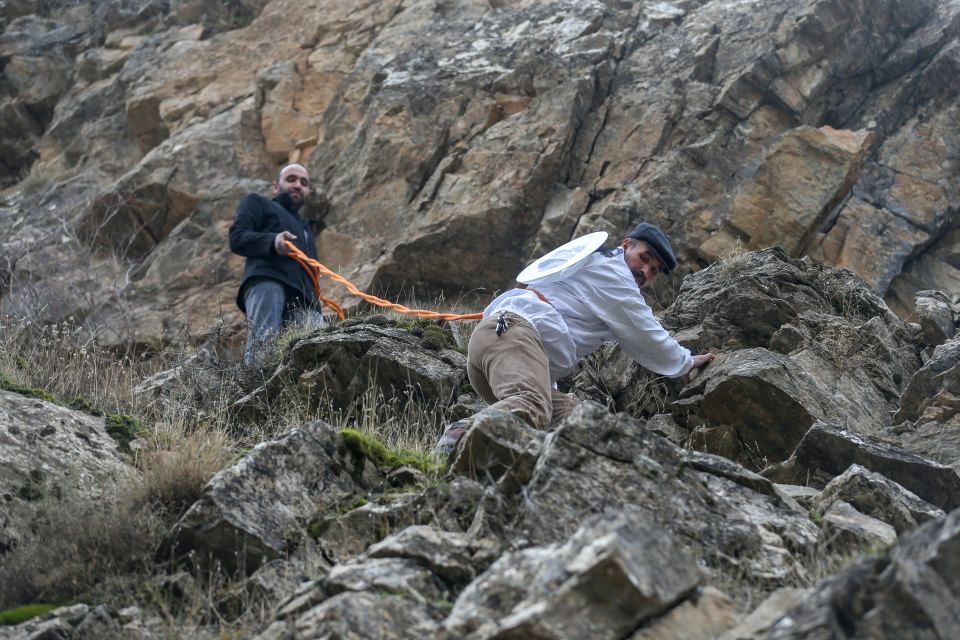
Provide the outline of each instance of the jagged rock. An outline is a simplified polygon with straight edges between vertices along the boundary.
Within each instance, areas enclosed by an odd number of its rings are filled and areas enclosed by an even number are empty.
[[[884,436],[908,450],[960,469],[960,392],[960,340],[954,338],[935,348],[933,355],[909,381],[902,395],[899,409],[893,418],[894,427],[885,431]]]
[[[685,389],[680,400],[674,404],[675,416],[696,411],[713,427],[730,426],[741,445],[741,459],[753,449],[755,456],[776,461],[786,458],[814,422],[828,411],[825,400],[818,392],[809,374],[788,357],[762,349],[746,349],[719,356],[693,386]]]
[[[719,636],[719,640],[763,640],[772,626],[788,611],[800,605],[807,597],[809,589],[783,587],[770,594],[762,603],[739,622],[734,628]]]
[[[700,246],[700,251],[711,260],[727,255],[739,245],[755,250],[781,244],[790,255],[800,255],[808,239],[849,191],[856,179],[859,167],[874,138],[866,131],[839,131],[829,127],[814,128],[800,127],[788,132],[767,155],[750,182],[739,191],[723,227]],[[777,214],[771,217],[771,210],[776,210]]]
[[[823,514],[821,523],[822,543],[823,547],[835,552],[839,551],[848,552],[859,549],[882,549],[893,545],[897,539],[897,532],[892,526],[878,519],[864,514],[843,500],[835,500]]]
[[[819,422],[811,427],[788,460],[764,470],[763,475],[777,482],[808,483],[818,486],[822,486],[855,464],[887,477],[933,505],[948,510],[960,506],[960,475],[951,468],[900,449],[876,439],[855,434],[836,425]]]
[[[629,640],[714,640],[721,634],[736,625],[739,615],[736,606],[732,600],[722,592],[710,586],[696,591],[687,599],[664,615],[646,624],[629,638]]]
[[[366,555],[371,558],[406,558],[416,561],[450,584],[466,584],[487,567],[497,556],[500,550],[498,542],[488,539],[475,539],[463,533],[444,531],[429,526],[413,525],[396,534],[390,536],[367,549]]]
[[[262,565],[218,603],[218,610],[224,615],[238,617],[250,606],[272,606],[285,600],[299,588],[307,579],[307,574],[315,575],[320,572],[329,570],[329,564],[324,561],[322,566],[317,566],[315,561],[309,569],[303,561],[295,558],[281,558],[268,561]]]
[[[529,426],[511,413],[487,409],[473,417],[470,426],[461,439],[454,459],[450,466],[451,473],[493,483],[509,473],[509,482],[522,486],[529,478],[543,445],[545,434]]]
[[[138,474],[133,467],[125,463],[118,442],[108,434],[103,417],[96,417],[40,399],[0,389],[0,494],[3,506],[0,521],[0,556],[14,547],[30,533],[30,525],[35,509],[33,502],[46,499],[63,499],[73,501],[89,501],[113,493],[117,487],[135,478]]]
[[[844,501],[863,514],[876,518],[894,527],[896,533],[901,535],[927,521],[943,517],[944,511],[924,501],[895,482],[878,473],[872,472],[854,463],[843,473],[830,481],[813,501],[813,513],[821,515],[830,510],[832,504],[838,500]]]
[[[890,417],[906,381],[919,364],[911,334],[876,295],[850,273],[789,258],[779,248],[740,255],[687,277],[674,304],[664,314],[663,323],[693,351],[720,350],[720,356],[686,387],[657,378],[612,352],[594,357],[573,380],[573,387],[591,397],[598,388],[613,396],[616,407],[638,415],[658,414],[669,404],[674,441],[725,456],[754,468],[786,458],[812,423],[818,418],[853,425],[858,432],[875,435],[890,426]]]
[[[391,533],[413,525],[434,523],[444,529],[465,531],[470,527],[483,496],[483,487],[475,481],[460,477],[418,493],[408,493],[386,496],[343,513],[338,510],[321,510],[311,521],[310,532],[327,554],[341,562],[359,554]]]
[[[880,556],[865,560],[818,585],[803,603],[791,610],[774,625],[767,637],[771,640],[821,638],[828,639],[851,638],[929,638],[946,640],[960,634],[957,600],[956,544],[960,537],[960,511],[956,510],[941,519],[929,522],[903,537],[897,545]]]
[[[916,293],[916,312],[921,326],[923,343],[935,347],[954,337],[956,330],[954,315],[949,298],[942,292],[925,290]]]
[[[294,547],[296,539],[306,527],[310,518],[322,504],[335,511],[337,505],[349,503],[377,482],[377,474],[365,457],[352,453],[335,430],[321,421],[314,421],[292,431],[280,439],[259,444],[237,464],[218,473],[205,487],[203,495],[174,526],[165,544],[172,556],[181,557],[188,554],[201,568],[217,561],[228,571],[242,570],[251,573],[266,561],[280,557]]]
[[[355,638],[381,638],[385,640],[403,640],[410,637],[431,638],[437,634],[437,625],[429,616],[423,607],[412,602],[408,599],[392,595],[380,595],[363,592],[346,592],[333,597],[293,619],[275,622],[257,636],[257,640],[301,639],[330,637]]]
[[[567,542],[531,548],[506,554],[461,593],[444,625],[449,632],[466,638],[585,638],[619,638],[642,622],[660,614],[689,595],[700,581],[696,565],[669,533],[646,520],[641,512],[627,505],[621,513],[608,512],[586,520]]]
[[[347,591],[395,594],[412,599],[423,605],[446,599],[448,591],[431,570],[425,567],[415,559],[399,558],[373,558],[361,562],[336,565],[322,581],[322,589],[331,596]]]
[[[815,499],[821,494],[821,490],[813,487],[798,485],[773,483],[778,492],[789,497],[808,510],[813,509]]]
[[[548,437],[533,474],[524,491],[511,541],[517,545],[550,543],[565,540],[570,522],[578,522],[597,512],[626,504],[634,505],[650,519],[678,535],[702,555],[705,567],[727,572],[730,562],[757,581],[777,581],[804,571],[794,556],[812,552],[818,532],[806,515],[782,500],[753,490],[724,476],[741,476],[723,468],[720,475],[696,470],[684,461],[686,452],[622,414],[614,416],[598,405],[582,402],[558,429]]]
[[[881,0],[869,6],[838,0],[793,0],[732,13],[723,2],[626,4],[564,0],[499,6],[473,2],[385,2],[355,6],[324,0],[305,12],[292,0],[136,2],[42,3],[4,13],[0,55],[10,73],[55,61],[40,81],[6,85],[0,97],[3,184],[21,183],[27,169],[60,187],[83,184],[77,199],[53,190],[51,203],[72,229],[77,217],[103,221],[105,197],[138,194],[119,213],[110,242],[93,242],[97,251],[122,249],[127,232],[159,272],[185,264],[194,275],[165,288],[133,280],[118,288],[69,266],[86,264],[84,243],[68,243],[62,267],[22,274],[15,282],[90,292],[97,302],[90,324],[123,334],[120,308],[153,320],[125,338],[147,346],[171,340],[181,325],[202,339],[237,283],[240,267],[225,249],[225,228],[237,200],[249,188],[261,189],[280,161],[300,160],[308,167],[330,210],[320,242],[322,259],[364,289],[447,293],[507,286],[528,257],[584,231],[607,230],[621,236],[640,218],[664,226],[680,249],[681,275],[703,266],[700,247],[736,228],[751,234],[753,243],[779,242],[851,268],[899,305],[919,288],[955,289],[948,195],[957,189],[949,154],[955,143],[958,12],[954,4],[924,0]],[[156,245],[134,223],[156,204],[184,220]],[[32,214],[36,203],[27,198],[16,203],[16,212],[54,234],[64,223]],[[44,114],[30,113],[23,97],[44,86]],[[167,184],[145,179],[162,168],[178,168]],[[238,313],[228,312],[223,321],[231,332],[243,331]],[[663,280],[656,294],[668,303],[675,284]],[[19,233],[5,226],[0,245]],[[97,110],[93,94],[111,96]],[[197,206],[187,213],[177,204],[191,201]]]
[[[348,407],[373,388],[387,400],[397,397],[447,405],[465,377],[465,356],[448,348],[438,352],[422,348],[422,340],[400,328],[368,324],[332,326],[298,340],[283,354],[281,363],[264,385],[236,403],[237,410],[256,414],[259,401],[274,401],[292,386],[300,401],[317,402],[332,402],[335,406]]]

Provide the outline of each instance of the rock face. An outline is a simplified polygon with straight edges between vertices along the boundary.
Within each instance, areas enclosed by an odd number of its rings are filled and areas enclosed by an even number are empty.
[[[115,487],[135,477],[137,472],[124,460],[117,443],[108,433],[102,417],[95,417],[42,400],[0,389],[0,494],[2,501],[0,512],[0,557],[30,533],[30,521],[35,512],[34,503],[41,500],[62,498],[70,501],[93,500],[106,494],[112,494]]]
[[[320,421],[302,426],[279,440],[260,444],[236,465],[218,473],[205,488],[203,497],[186,512],[169,535],[164,552],[176,557],[188,556],[202,567],[218,561],[226,570],[253,572],[263,563],[289,552],[297,540],[296,533],[303,530],[315,512],[324,507],[336,509],[343,504],[348,504],[376,482],[376,472],[366,459],[351,453],[337,432]]]
[[[256,415],[263,400],[275,402],[278,397],[289,397],[292,401],[312,403],[329,402],[338,407],[351,407],[364,393],[377,392],[386,401],[396,398],[415,400],[447,406],[465,378],[466,358],[459,352],[446,347],[451,346],[442,329],[432,324],[428,333],[420,332],[419,338],[410,332],[396,327],[373,323],[373,318],[362,324],[346,323],[342,326],[329,326],[302,337],[282,353],[282,359],[263,386],[236,402],[236,410]]]
[[[839,576],[827,580],[801,604],[790,611],[775,624],[767,637],[778,640],[790,638],[837,638],[862,637],[882,638],[909,637],[943,639],[954,637],[960,632],[960,620],[957,616],[956,595],[955,547],[960,533],[960,512],[954,511],[942,519],[926,524],[901,540],[893,549],[879,557],[862,562]]]
[[[674,304],[663,314],[663,324],[695,352],[720,351],[718,358],[686,387],[656,377],[612,350],[600,354],[572,380],[572,386],[589,397],[598,388],[613,395],[617,408],[642,416],[669,413],[672,419],[671,436],[677,442],[732,458],[757,470],[788,458],[815,421],[824,420],[844,425],[848,430],[867,435],[881,434],[891,427],[891,413],[897,410],[901,392],[920,364],[912,333],[864,283],[848,272],[789,258],[780,248],[742,254],[686,277]]]
[[[797,0],[751,3],[748,11],[733,11],[721,0],[624,4],[562,0],[503,4],[471,0],[343,3],[336,0],[247,0],[225,4],[196,0],[134,2],[6,3],[0,12],[1,114],[0,269],[3,312],[37,312],[31,302],[39,294],[49,301],[39,319],[78,316],[107,342],[153,349],[182,335],[197,339],[243,328],[232,305],[242,262],[226,250],[226,234],[236,202],[249,190],[265,192],[278,165],[291,159],[306,163],[317,189],[304,213],[319,222],[321,260],[369,291],[419,295],[503,288],[531,257],[587,231],[606,230],[620,237],[641,219],[663,226],[679,250],[681,276],[737,249],[781,244],[791,256],[807,255],[852,269],[905,316],[918,289],[959,293],[955,260],[956,135],[960,9],[945,0]],[[665,306],[676,292],[665,282],[655,292]]]
[[[459,637],[620,638],[646,620],[664,612],[694,589],[700,580],[695,563],[680,551],[668,532],[644,521],[640,512],[628,507],[624,512],[603,514],[586,521],[565,544],[531,548],[502,557],[462,593],[445,623],[446,628]]]

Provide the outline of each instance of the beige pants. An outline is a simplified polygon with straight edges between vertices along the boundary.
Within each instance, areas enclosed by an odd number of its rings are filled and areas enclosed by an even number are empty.
[[[499,314],[492,315],[478,324],[469,340],[467,371],[470,382],[479,395],[494,408],[513,413],[538,429],[554,427],[568,415],[578,401],[576,397],[558,392],[551,385],[548,359],[538,333],[531,324],[519,316],[508,312],[506,316],[508,328],[497,337],[496,328]]]

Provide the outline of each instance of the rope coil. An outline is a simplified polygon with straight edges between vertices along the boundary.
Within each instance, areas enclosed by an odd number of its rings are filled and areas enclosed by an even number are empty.
[[[289,252],[288,257],[298,262],[307,273],[311,281],[317,299],[337,313],[338,317],[342,320],[346,317],[342,307],[332,300],[322,295],[319,285],[319,277],[326,276],[345,287],[350,293],[376,306],[392,310],[396,312],[421,318],[449,321],[454,320],[479,320],[483,317],[482,313],[461,314],[445,313],[420,309],[411,309],[407,307],[363,292],[350,282],[324,265],[310,258],[290,242],[286,240],[285,244]]]

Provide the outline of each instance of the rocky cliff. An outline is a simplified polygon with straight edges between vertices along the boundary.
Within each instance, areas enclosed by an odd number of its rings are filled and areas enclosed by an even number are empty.
[[[185,336],[199,341],[225,326],[233,333],[241,321],[232,304],[241,262],[227,251],[225,235],[236,201],[250,190],[264,191],[278,165],[292,159],[305,163],[318,186],[308,213],[325,227],[320,237],[321,260],[368,290],[428,299],[503,288],[530,258],[585,231],[606,230],[617,238],[642,218],[668,231],[680,253],[680,275],[655,293],[668,306],[682,277],[734,251],[780,245],[789,253],[851,268],[900,315],[912,313],[914,292],[932,287],[956,295],[957,109],[960,7],[954,0],[845,0],[617,2],[435,0],[346,3],[338,0],[141,0],[77,2],[6,0],[0,12],[2,196],[0,239],[2,310],[50,320],[76,316],[110,343],[155,347]]]
[[[379,638],[708,639],[957,637],[956,547],[960,538],[960,455],[956,424],[960,353],[955,312],[934,292],[921,299],[918,323],[905,324],[856,276],[772,249],[740,255],[688,276],[663,318],[686,344],[719,351],[717,359],[689,384],[653,377],[608,345],[563,383],[586,400],[557,428],[544,434],[509,414],[483,408],[463,382],[463,360],[448,329],[398,324],[383,316],[369,316],[289,335],[256,388],[235,379],[225,425],[235,434],[270,421],[271,408],[303,402],[311,413],[339,407],[360,423],[364,396],[439,407],[448,415],[474,407],[480,410],[447,468],[410,452],[388,449],[369,436],[388,432],[397,414],[374,420],[364,434],[316,420],[283,426],[216,474],[174,517],[146,551],[151,560],[134,575],[134,595],[105,597],[100,590],[3,632],[5,639],[181,636],[212,637],[228,633],[265,640],[320,637]],[[0,434],[0,486],[6,501],[0,553],[37,577],[20,593],[56,593],[65,588],[30,565],[50,561],[26,555],[51,508],[70,510],[70,500],[110,505],[108,495],[138,481],[144,463],[107,437],[107,423],[20,392],[0,394],[5,423]],[[196,387],[207,365],[196,357],[143,383],[138,391],[187,413],[209,405]],[[92,558],[127,558],[127,550],[107,549]],[[437,436],[420,418],[404,427]],[[225,574],[236,580],[226,593],[215,581]],[[210,429],[198,413],[190,429]],[[934,325],[950,331],[931,341]],[[0,596],[12,598],[12,585],[1,586]],[[749,322],[750,308],[763,322]]]

